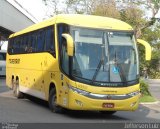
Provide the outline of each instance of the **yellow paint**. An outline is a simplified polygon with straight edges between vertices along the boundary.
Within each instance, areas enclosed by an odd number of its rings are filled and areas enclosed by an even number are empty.
[[[74,48],[73,38],[68,34],[62,34],[62,36],[66,39],[67,43],[67,50],[68,56],[73,56]]]
[[[60,69],[59,64],[59,57],[57,33],[57,24],[61,23],[65,23],[71,25],[92,28],[106,29],[124,31],[133,31],[132,27],[126,23],[116,19],[104,17],[87,15],[75,15],[58,15],[52,18],[31,26],[21,31],[15,33],[10,36],[10,38],[42,28],[52,25],[55,25],[55,39],[56,59],[50,54],[46,52],[40,53],[21,54],[17,55],[11,55],[7,54],[6,71],[6,82],[9,87],[11,87],[11,83],[12,75],[14,78],[19,77],[19,85],[41,92],[45,93],[45,100],[48,101],[49,93],[49,87],[51,83],[55,83],[57,94],[57,103],[63,107],[70,109],[79,110],[134,110],[138,108],[139,95],[136,96],[129,99],[123,100],[99,100],[88,98],[84,96],[71,91],[68,87],[68,84],[72,86],[92,93],[101,94],[127,94],[139,90],[139,84],[127,87],[117,88],[102,87],[98,87],[76,82],[72,80],[63,74]],[[115,109],[106,109],[101,107],[104,102],[115,103]],[[73,48],[72,39],[68,38],[68,36],[64,35],[71,44],[67,45],[72,49],[69,49],[69,55],[73,55]],[[9,63],[15,61],[15,59],[19,59],[19,63]],[[136,101],[136,103],[133,107],[129,106]],[[149,55],[147,55],[147,59],[149,59]],[[145,50],[149,52],[149,49]]]
[[[16,36],[32,31],[42,28],[52,25],[56,23],[65,23],[71,25],[77,26],[81,26],[89,28],[109,29],[122,30],[133,30],[131,26],[124,22],[116,19],[105,17],[98,16],[86,15],[72,14],[64,15],[66,14],[61,14],[54,17],[44,21],[31,26],[23,30],[18,32],[11,35],[10,38]]]
[[[151,47],[149,43],[141,39],[137,39],[137,42],[141,44],[145,47],[145,59],[147,60],[151,60]]]

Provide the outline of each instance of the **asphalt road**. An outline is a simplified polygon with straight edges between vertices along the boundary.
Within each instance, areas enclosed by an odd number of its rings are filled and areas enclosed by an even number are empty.
[[[43,101],[38,100],[38,101],[33,98],[31,100],[29,99],[17,99],[13,96],[12,91],[9,90],[6,86],[5,82],[5,78],[0,78],[0,123],[3,122],[8,122],[29,123],[108,123],[113,122],[128,122],[132,121],[133,122],[160,122],[160,103],[150,104],[140,104],[139,109],[134,112],[124,111],[120,111],[111,116],[108,116],[104,114],[98,113],[100,112],[72,111],[68,111],[68,112],[64,114],[60,114],[52,113],[49,109],[47,104]],[[160,89],[160,87],[159,83],[155,84],[153,83],[149,86],[153,86],[152,91],[155,87]],[[158,94],[157,90],[155,90],[155,94]]]

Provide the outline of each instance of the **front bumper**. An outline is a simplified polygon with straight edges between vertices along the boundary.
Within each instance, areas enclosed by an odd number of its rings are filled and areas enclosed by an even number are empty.
[[[137,109],[139,104],[139,100],[140,94],[137,95],[130,98],[125,99],[121,100],[109,100],[93,99],[79,94],[74,92],[71,90],[69,90],[70,94],[69,92],[69,107],[67,108],[74,110],[85,110],[102,111],[133,111]],[[110,103],[114,104],[114,107],[112,108],[108,108],[101,106],[105,103]]]

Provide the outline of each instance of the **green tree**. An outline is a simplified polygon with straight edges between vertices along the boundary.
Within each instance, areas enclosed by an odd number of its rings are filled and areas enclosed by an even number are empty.
[[[156,16],[160,8],[160,0],[66,0],[65,2],[66,6],[65,10],[63,12],[67,13],[71,13],[88,14],[104,16],[119,19],[130,24],[133,27],[135,31],[136,38],[141,38],[147,41],[151,44],[153,48],[152,57],[153,60],[150,62],[146,62],[144,58],[144,47],[139,45],[138,44],[140,59],[140,66],[141,72],[146,66],[151,77],[160,77],[160,75],[155,74],[160,68],[159,69],[160,45],[160,26],[157,21],[160,21]],[[45,1],[55,1],[53,0],[42,0]],[[146,12],[149,12],[149,16],[146,15]],[[56,7],[58,6],[53,6]]]
[[[152,61],[147,63],[149,69],[148,70],[149,74],[151,78],[160,78],[160,27],[159,23],[156,23],[154,27],[150,28],[146,28],[144,31],[142,37],[143,35],[143,38],[150,42],[151,42],[152,46]],[[144,65],[146,65],[145,62]]]
[[[46,11],[46,15],[47,17],[51,17],[57,14],[63,13],[61,12],[63,11],[59,10],[60,1],[58,0],[42,0],[42,1],[45,5],[47,7]]]
[[[114,0],[99,0],[95,2],[93,8],[94,6],[94,10],[92,10],[91,14],[96,15],[105,16],[115,18],[120,19],[120,13],[116,5],[116,1]]]

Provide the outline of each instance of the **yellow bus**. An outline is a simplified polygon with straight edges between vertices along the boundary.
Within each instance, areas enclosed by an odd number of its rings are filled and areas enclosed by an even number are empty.
[[[60,112],[64,109],[79,110],[84,110],[99,111],[105,113],[111,114],[117,111],[133,111],[137,109],[140,95],[139,78],[139,63],[137,47],[137,41],[145,46],[146,60],[150,60],[151,56],[151,46],[146,42],[139,39],[135,39],[133,28],[126,23],[116,19],[98,16],[72,14],[61,14],[37,24],[31,26],[23,30],[13,34],[9,38],[6,66],[6,82],[9,87],[13,89],[13,93],[17,98],[21,98],[25,93],[47,101],[52,112]]]

